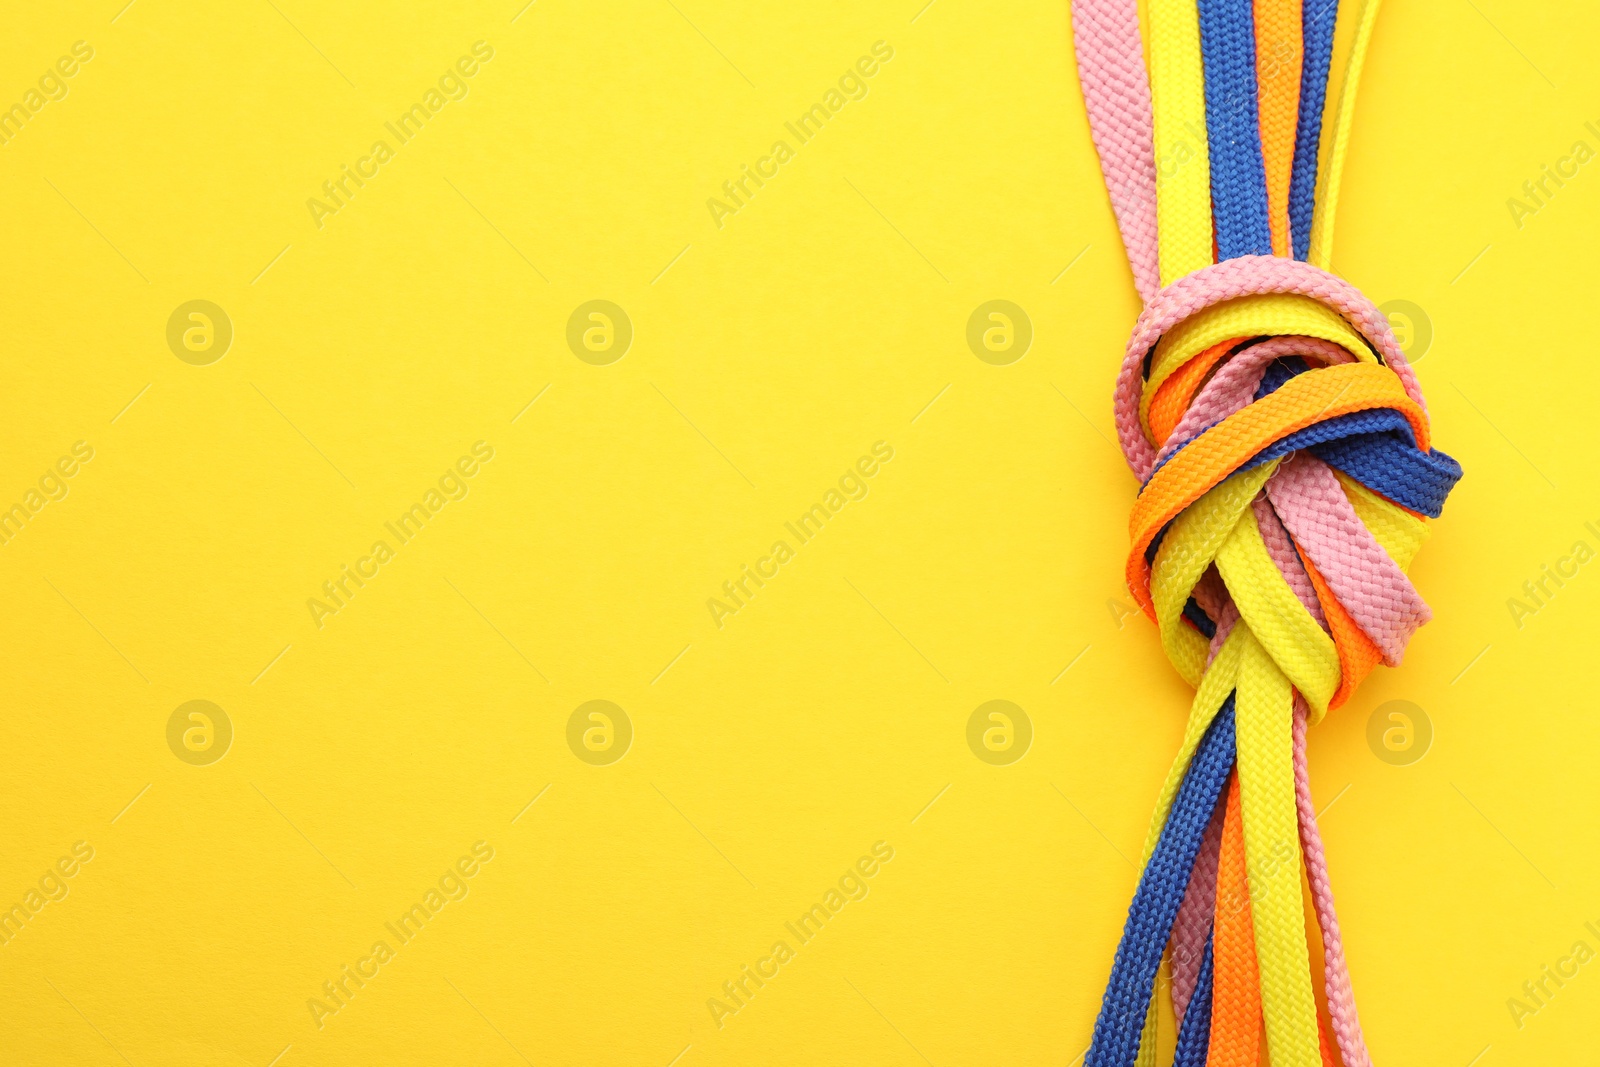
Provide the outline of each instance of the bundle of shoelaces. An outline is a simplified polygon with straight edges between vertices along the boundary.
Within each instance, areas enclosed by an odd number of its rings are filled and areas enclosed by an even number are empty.
[[[1141,486],[1131,517],[1130,592],[1158,628],[1167,657],[1197,691],[1182,744],[1158,799],[1139,879],[1096,1024],[1086,1067],[1150,1067],[1156,1061],[1158,971],[1169,952],[1177,1066],[1368,1067],[1307,776],[1306,729],[1345,701],[1376,664],[1397,665],[1412,634],[1431,614],[1404,573],[1462,468],[1431,445],[1424,398],[1384,314],[1329,268],[1335,202],[1360,70],[1378,7],[1374,0],[1351,12],[1337,104],[1328,89],[1341,3],[1328,0],[1147,0],[1142,28],[1138,0],[1073,0],[1074,45],[1094,140],[1143,308],[1127,347],[1113,402],[1121,446]],[[1324,964],[1320,995],[1311,962],[1319,950]]]

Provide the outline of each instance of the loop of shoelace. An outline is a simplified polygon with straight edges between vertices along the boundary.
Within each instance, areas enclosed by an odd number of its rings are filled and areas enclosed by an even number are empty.
[[[1137,0],[1073,0],[1074,43],[1091,129],[1143,308],[1125,353],[1114,402],[1120,444],[1142,486],[1130,521],[1129,589],[1159,629],[1168,657],[1197,690],[1184,740],[1160,795],[1135,896],[1113,966],[1085,1067],[1149,1067],[1155,1062],[1155,983],[1163,955],[1170,949],[1178,1064],[1255,1065],[1262,1033],[1274,1065],[1370,1067],[1351,990],[1306,771],[1306,728],[1346,700],[1376,663],[1395,665],[1429,611],[1404,572],[1462,470],[1433,447],[1422,392],[1385,318],[1359,291],[1326,269],[1354,95],[1378,3],[1367,0],[1359,12],[1319,175],[1337,0],[1151,0],[1142,31]],[[1324,960],[1325,1025],[1319,1018],[1299,879],[1308,881]]]

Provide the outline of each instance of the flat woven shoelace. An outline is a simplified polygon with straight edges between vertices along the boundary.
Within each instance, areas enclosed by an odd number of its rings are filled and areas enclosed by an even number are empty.
[[[1145,304],[1126,350],[1113,401],[1120,444],[1141,486],[1130,521],[1129,590],[1158,628],[1167,657],[1196,690],[1184,738],[1158,799],[1129,916],[1113,962],[1086,1067],[1154,1067],[1157,973],[1170,958],[1176,1065],[1255,1067],[1263,1050],[1273,1067],[1371,1067],[1357,1016],[1307,775],[1306,729],[1345,701],[1376,664],[1396,665],[1429,610],[1404,573],[1462,470],[1433,445],[1421,389],[1385,318],[1360,291],[1328,271],[1339,182],[1358,80],[1379,4],[1369,0],[1350,13],[1356,21],[1336,105],[1327,102],[1339,0],[1148,0],[1142,28],[1138,0],[1073,0],[1074,46],[1092,133],[1137,289]],[[1320,994],[1310,968],[1315,936],[1325,963]],[[1308,923],[1302,871],[1314,915]]]

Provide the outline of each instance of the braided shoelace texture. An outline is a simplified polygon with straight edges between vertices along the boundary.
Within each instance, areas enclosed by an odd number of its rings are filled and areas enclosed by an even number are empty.
[[[1433,446],[1422,392],[1384,316],[1353,286],[1326,270],[1341,163],[1375,0],[1361,8],[1320,176],[1318,161],[1338,4],[1322,0],[1147,0],[1150,67],[1145,71],[1137,0],[1073,0],[1075,44],[1090,124],[1144,308],[1127,346],[1113,401],[1120,444],[1141,486],[1130,521],[1129,590],[1158,628],[1166,655],[1197,691],[1183,742],[1157,802],[1136,890],[1085,1063],[1091,1067],[1149,1067],[1155,1063],[1157,973],[1170,958],[1177,1064],[1256,1065],[1263,1049],[1272,1065],[1368,1067],[1305,766],[1306,729],[1345,701],[1376,664],[1397,665],[1412,634],[1431,614],[1404,572],[1462,470]],[[1320,994],[1310,964],[1319,942],[1324,964]],[[1313,906],[1308,917],[1301,890],[1303,871]]]

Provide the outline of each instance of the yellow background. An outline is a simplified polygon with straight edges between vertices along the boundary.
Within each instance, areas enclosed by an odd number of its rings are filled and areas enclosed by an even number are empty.
[[[10,507],[80,439],[95,455],[0,553],[0,907],[18,902],[77,840],[95,854],[0,952],[0,1063],[41,1064],[1073,1064],[1086,1047],[1156,791],[1190,698],[1119,585],[1133,482],[1110,440],[1109,387],[1137,306],[1087,133],[1064,3],[967,3],[468,2],[420,6],[100,0],[11,7],[0,43],[0,105],[15,102],[79,39],[95,56],[2,148],[0,505]],[[1312,768],[1362,1020],[1380,1064],[1572,1064],[1592,1054],[1600,963],[1589,963],[1518,1029],[1505,1003],[1600,923],[1594,639],[1600,565],[1590,564],[1518,628],[1506,602],[1600,523],[1594,462],[1600,164],[1589,163],[1519,229],[1505,202],[1581,139],[1600,150],[1599,17],[1587,5],[1421,0],[1384,7],[1355,118],[1334,266],[1378,301],[1416,302],[1435,332],[1419,368],[1441,445],[1468,470],[1413,572],[1436,614],[1399,670],[1382,672],[1312,735]],[[705,605],[878,440],[895,449],[869,486],[720,630]],[[320,629],[305,605],[478,440],[496,451],[455,500]],[[869,886],[720,1029],[706,1005],[878,840],[895,849]],[[320,230],[305,205],[480,39],[495,57]],[[837,117],[720,229],[705,206],[880,39],[895,52]],[[306,1005],[478,840],[496,856],[320,1030]],[[1032,349],[1007,367],[981,363],[964,341],[968,314],[991,298],[1017,302],[1034,325]],[[967,748],[967,717],[993,698],[1022,706],[1035,734],[1020,762],[992,767]],[[595,367],[567,348],[567,317],[592,298],[624,307],[635,335],[622,360]],[[235,337],[221,361],[194,367],[167,348],[167,318],[192,298],[225,308]],[[619,763],[588,766],[567,746],[568,716],[595,698],[623,707],[635,736]],[[167,718],[195,698],[220,705],[235,729],[225,758],[194,767],[167,747]],[[1367,746],[1368,717],[1394,698],[1421,706],[1435,734],[1425,759],[1394,767]]]

